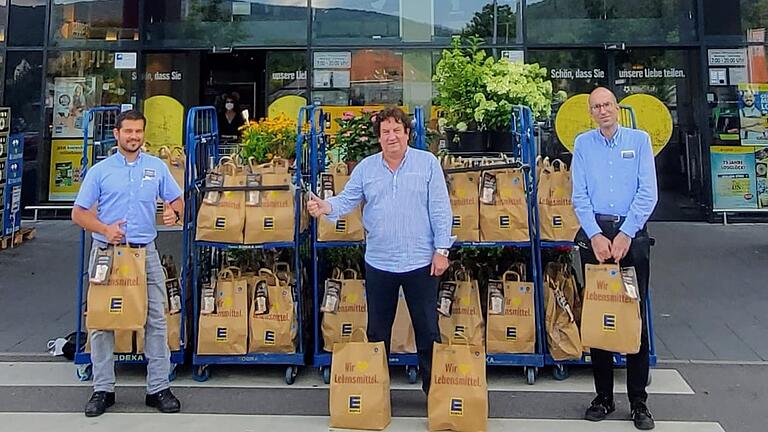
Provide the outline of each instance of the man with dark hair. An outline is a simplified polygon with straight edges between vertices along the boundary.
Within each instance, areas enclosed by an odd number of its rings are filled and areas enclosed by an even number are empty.
[[[160,159],[140,151],[143,145],[146,120],[141,112],[133,110],[118,114],[113,132],[117,142],[118,152],[91,167],[85,176],[72,211],[72,221],[93,234],[91,255],[99,248],[126,243],[132,247],[146,248],[146,267],[148,298],[148,314],[145,326],[144,353],[147,360],[147,387],[146,404],[164,412],[179,412],[180,404],[169,388],[170,355],[168,346],[165,313],[166,290],[164,273],[154,241],[156,237],[155,218],[158,197],[166,202],[163,221],[167,226],[175,225],[184,206],[182,192],[165,164]],[[114,332],[95,330],[90,332],[90,341],[94,391],[85,408],[86,417],[100,416],[115,402],[114,345]]]
[[[402,285],[414,328],[424,391],[428,393],[430,385],[432,352],[433,343],[440,340],[436,307],[437,299],[438,279],[449,266],[449,250],[455,238],[451,236],[452,215],[448,193],[441,166],[432,153],[408,147],[411,125],[409,116],[397,107],[389,107],[376,114],[374,129],[378,135],[382,151],[366,158],[355,167],[345,188],[338,196],[323,200],[312,194],[307,208],[313,217],[325,217],[332,221],[352,211],[364,200],[363,223],[366,232],[365,273],[368,314],[368,337],[370,341],[384,342],[389,353],[392,327],[398,302],[399,288]]]

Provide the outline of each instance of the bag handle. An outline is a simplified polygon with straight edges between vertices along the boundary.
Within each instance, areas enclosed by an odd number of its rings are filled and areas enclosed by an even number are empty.
[[[260,268],[258,272],[258,273],[260,277],[264,277],[266,279],[268,278],[275,286],[279,286],[279,280],[271,270],[267,268]]]
[[[185,156],[184,150],[183,148],[179,146],[176,146],[171,149],[171,154],[176,156],[183,157]]]
[[[461,267],[455,271],[454,276],[457,281],[469,282],[471,281],[471,277],[468,272],[463,266]]]
[[[276,273],[283,271],[290,273],[291,271],[291,267],[289,263],[285,262],[275,262],[273,266],[273,272]]]
[[[353,269],[349,268],[345,269],[342,273],[342,278],[345,279],[350,279],[357,280],[359,275],[357,271]],[[346,276],[350,275],[353,277],[348,277]]]
[[[559,159],[554,159],[556,160],[552,161],[551,166],[555,172],[568,172],[569,170],[568,166],[561,160]]]
[[[343,274],[341,269],[337,267],[334,267],[331,274],[331,279],[342,279]]]
[[[458,345],[463,345],[468,346],[470,345],[469,340],[465,334],[461,333],[457,334],[455,334],[451,337],[449,339],[449,346]],[[455,343],[454,341],[455,339],[459,339],[463,341],[465,343]]]
[[[218,274],[218,279],[223,280],[234,280],[238,278],[239,278],[239,271],[240,270],[235,267],[226,267],[228,268],[221,269]],[[235,274],[233,270],[235,270],[238,272],[238,276],[235,276]]]
[[[508,270],[503,274],[502,278],[505,282],[509,280],[507,276],[514,276],[514,282],[519,282],[522,280],[520,274],[512,270]]]
[[[367,343],[369,342],[366,331],[361,327],[357,327],[353,332],[351,336],[350,337],[350,342],[353,342],[355,338],[355,335],[361,332],[362,332],[363,338],[362,337],[362,342]]]
[[[344,163],[338,163],[334,164],[333,169],[335,174],[344,175],[346,176],[350,174],[349,173],[348,166]]]
[[[171,159],[171,151],[169,147],[167,146],[161,146],[158,150],[158,156],[162,159]]]

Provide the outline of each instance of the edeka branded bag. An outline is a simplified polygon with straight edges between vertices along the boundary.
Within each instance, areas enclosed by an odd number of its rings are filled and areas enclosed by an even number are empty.
[[[570,291],[575,290],[575,286],[570,283],[564,270],[565,266],[558,263],[548,263],[546,269],[544,277],[545,305],[546,309],[545,320],[548,348],[554,360],[558,361],[569,360],[577,360],[581,358],[582,350],[581,340],[575,314],[572,307],[573,301],[577,293]]]
[[[256,301],[252,299],[249,315],[249,352],[265,353],[295,353],[298,327],[293,296],[290,285],[276,277],[270,269],[260,269],[257,284],[264,282],[267,286],[268,296],[268,314],[255,314]],[[254,289],[254,295],[258,293],[258,289]]]
[[[428,397],[428,418],[430,431],[449,430],[463,432],[487,431],[488,409],[488,391],[486,377],[486,357],[482,346],[456,343],[442,344],[435,342],[433,350],[432,371],[432,381]]]
[[[364,232],[362,224],[362,215],[360,205],[351,212],[341,217],[334,223],[325,218],[318,219],[318,241],[360,241],[364,240]],[[321,199],[327,199],[336,196],[342,192],[350,177],[345,163],[338,163],[331,166],[328,173],[322,173],[318,189]]]
[[[439,325],[442,341],[460,341],[466,339],[470,345],[484,346],[485,330],[480,301],[479,283],[471,278],[466,270],[461,269],[456,271],[454,276],[456,287],[454,294],[450,318],[439,314]]]
[[[175,147],[171,150],[166,146],[164,146],[159,149],[158,154],[168,167],[172,176],[182,191],[182,196],[184,195],[185,183],[186,157],[182,148],[180,147]],[[180,213],[180,219],[177,225],[183,225],[184,215]]]
[[[472,242],[476,242],[480,241],[480,220],[479,193],[480,173],[476,172],[467,172],[465,173],[450,173],[446,175],[446,181],[449,193],[453,217],[452,222],[452,235],[457,236],[457,241]],[[453,161],[448,164],[447,168],[464,166],[465,164]]]
[[[250,172],[245,183],[249,186],[273,186],[288,187],[288,190],[269,190],[263,191],[251,190],[246,192],[245,203],[245,236],[244,240],[246,244],[255,244],[273,242],[289,242],[294,240],[295,220],[295,188],[293,188],[287,160],[276,158],[269,163],[258,165],[250,161]]]
[[[528,225],[528,213],[526,199],[524,175],[520,169],[504,169],[502,170],[489,170],[482,173],[480,188],[481,188],[480,196],[488,199],[480,199],[480,241],[491,241],[522,242],[530,240]],[[495,191],[490,192],[488,176],[495,176]]]
[[[540,217],[540,226],[542,239],[554,241],[573,241],[580,225],[575,213],[572,202],[572,182],[571,173],[566,165],[558,159],[549,164],[546,158],[542,164],[542,168],[538,183],[538,198]]]
[[[388,426],[391,420],[390,379],[384,342],[371,343],[367,341],[364,330],[358,328],[355,333],[363,336],[361,342],[352,341],[335,345],[332,357],[329,405],[331,428],[382,430]]]
[[[409,354],[416,353],[417,349],[415,339],[415,333],[402,286],[399,290],[398,303],[395,318],[392,329],[390,349],[391,353],[404,354]]]
[[[235,355],[247,353],[248,320],[247,313],[247,280],[241,277],[239,270],[235,268],[227,268],[219,272],[215,289],[215,314],[200,314],[197,351],[198,354],[230,354]]]
[[[594,348],[625,354],[635,354],[640,350],[642,324],[639,300],[631,298],[627,293],[622,278],[622,271],[617,264],[589,265],[585,269],[585,291],[581,331],[582,341],[585,347]],[[631,271],[625,271],[625,276],[631,279],[630,284],[637,288],[637,282],[634,269],[630,267]]]
[[[535,353],[536,327],[534,293],[533,284],[521,281],[517,273],[509,271],[502,276],[503,288],[503,314],[492,314],[490,305],[487,317],[487,353]],[[489,305],[491,301],[489,297]]]
[[[113,254],[110,277],[105,284],[90,284],[87,295],[87,304],[86,327],[90,330],[143,330],[147,317],[148,301],[147,297],[146,258],[146,249],[119,246],[109,246]]]
[[[218,199],[210,202],[206,199],[202,200],[197,217],[197,225],[196,240],[239,244],[243,243],[243,234],[245,223],[245,191],[225,191],[217,194]],[[231,159],[223,158],[221,164],[214,170],[214,174],[219,174],[223,176],[222,187],[244,187],[246,177],[243,171],[233,163]]]
[[[335,343],[349,341],[355,331],[359,329],[366,332],[368,319],[367,308],[367,302],[364,279],[359,279],[356,270],[348,269],[339,275],[342,289],[338,308],[336,313],[323,313],[322,324],[322,331],[325,351],[332,352]]]

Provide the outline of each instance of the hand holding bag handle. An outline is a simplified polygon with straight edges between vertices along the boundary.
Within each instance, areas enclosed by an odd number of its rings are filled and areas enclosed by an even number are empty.
[[[504,282],[509,281],[517,282],[521,282],[521,277],[517,272],[510,270],[508,270],[503,274],[502,279]],[[507,278],[511,276],[515,277],[514,278],[514,280],[511,280]]]

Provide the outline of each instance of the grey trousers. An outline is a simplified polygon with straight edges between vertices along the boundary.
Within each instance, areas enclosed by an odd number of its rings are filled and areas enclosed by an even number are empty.
[[[153,394],[165,389],[169,388],[170,354],[167,338],[167,325],[165,315],[166,289],[165,284],[165,277],[158,252],[154,242],[146,246],[146,266],[148,297],[148,317],[145,325],[144,346],[144,355],[148,363],[147,367],[146,390],[148,394]],[[95,330],[90,332],[91,360],[93,367],[93,383],[94,391],[114,392],[115,384],[114,359],[114,331],[107,331]],[[106,245],[95,240],[90,254],[94,254],[97,247],[102,247]]]

